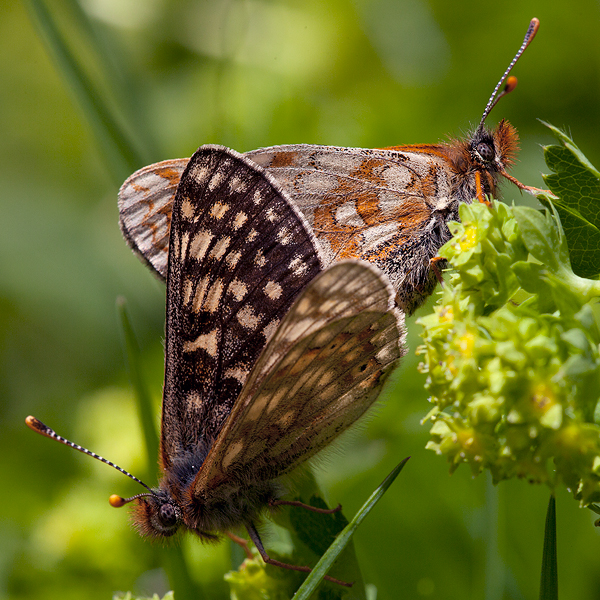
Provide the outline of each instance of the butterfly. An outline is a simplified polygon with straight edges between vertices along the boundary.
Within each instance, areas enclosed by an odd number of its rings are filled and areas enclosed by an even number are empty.
[[[541,190],[524,185],[507,173],[515,158],[518,148],[518,134],[512,125],[503,119],[493,131],[485,126],[487,116],[498,100],[516,87],[516,78],[508,76],[514,65],[537,32],[539,21],[533,18],[522,45],[494,90],[476,130],[468,137],[440,144],[405,145],[384,149],[364,149],[300,144],[269,147],[247,152],[245,156],[265,169],[289,195],[308,222],[316,238],[325,266],[339,260],[360,259],[373,263],[386,273],[397,293],[397,304],[409,316],[430,295],[440,278],[438,268],[432,262],[439,249],[450,237],[447,221],[459,220],[458,209],[461,202],[470,203],[476,198],[485,202],[485,195],[497,195],[498,176],[503,176],[523,190],[535,194]],[[140,169],[125,181],[119,192],[120,227],[130,246],[162,280],[166,275],[170,221],[173,196],[189,159],[175,159],[161,162]],[[498,91],[505,80],[504,91]]]
[[[305,572],[308,567],[280,563],[268,557],[254,524],[264,509],[282,502],[280,480],[335,439],[365,413],[378,396],[388,376],[405,352],[403,314],[394,307],[394,291],[383,272],[366,262],[342,261],[323,269],[313,235],[301,215],[271,175],[242,155],[218,146],[202,146],[187,163],[173,202],[168,256],[165,367],[159,464],[163,476],[154,490],[119,467],[62,437],[32,416],[25,421],[32,429],[102,460],[142,484],[148,491],[130,498],[110,497],[113,507],[136,501],[134,520],[141,534],[155,538],[170,537],[183,527],[205,540],[244,525],[266,562]]]

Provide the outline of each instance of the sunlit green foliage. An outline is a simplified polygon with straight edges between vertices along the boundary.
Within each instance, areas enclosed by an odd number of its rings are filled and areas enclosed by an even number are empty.
[[[47,2],[58,25],[103,101],[116,112],[146,162],[189,155],[202,143],[218,143],[243,151],[266,145],[299,142],[371,147],[443,140],[447,134],[458,135],[478,120],[491,90],[518,45],[531,16],[541,18],[540,33],[515,70],[520,86],[492,112],[490,123],[506,116],[518,129],[522,140],[521,160],[512,173],[527,184],[542,187],[543,155],[537,144],[553,140],[536,118],[567,125],[594,165],[600,163],[597,150],[600,39],[595,1],[525,3],[508,7],[502,3],[311,0],[306,2],[190,0],[85,0],[83,13],[72,0]],[[23,3],[5,2],[0,21],[2,56],[0,171],[3,234],[0,238],[0,371],[2,476],[5,486],[0,524],[0,596],[16,599],[107,599],[118,589],[161,598],[168,589],[160,560],[165,550],[142,541],[130,527],[125,512],[110,508],[107,495],[137,493],[135,484],[105,466],[31,433],[22,422],[32,413],[63,434],[137,473],[155,472],[156,456],[146,457],[120,342],[114,299],[125,295],[142,351],[142,371],[158,411],[163,373],[162,351],[164,291],[125,246],[117,226],[116,190],[120,179],[89,125],[90,120],[40,41]],[[536,597],[547,491],[512,480],[496,489],[460,469],[449,479],[445,462],[424,449],[429,434],[418,422],[430,409],[415,355],[410,351],[377,416],[319,463],[318,478],[333,504],[342,502],[345,515],[353,515],[364,499],[403,456],[412,455],[399,484],[391,488],[354,537],[365,581],[377,586],[379,599],[412,598],[511,598]],[[598,598],[597,537],[588,515],[558,491],[559,577],[564,598]],[[191,573],[208,598],[226,598],[229,592],[222,575],[241,561],[227,543],[204,547],[190,537],[183,542]],[[409,345],[416,349],[418,328],[410,321]],[[516,189],[506,185],[503,197],[522,201]],[[285,544],[274,535],[267,538],[272,548]]]

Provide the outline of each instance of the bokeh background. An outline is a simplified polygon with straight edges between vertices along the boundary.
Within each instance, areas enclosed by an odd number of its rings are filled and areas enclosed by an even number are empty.
[[[51,13],[100,96],[115,110],[138,149],[128,168],[95,133],[89,119],[42,42],[31,19],[31,4],[5,1],[0,4],[0,391],[1,428],[0,599],[107,599],[116,590],[164,593],[166,584],[160,566],[160,550],[140,540],[129,525],[127,515],[108,506],[108,494],[137,494],[139,487],[106,466],[31,433],[22,420],[32,413],[65,435],[139,474],[156,460],[145,456],[131,388],[126,373],[114,300],[125,296],[142,351],[144,374],[159,409],[163,370],[164,289],[128,250],[118,231],[116,195],[119,185],[133,169],[161,159],[188,156],[202,143],[218,143],[243,151],[274,144],[307,143],[371,147],[438,141],[461,134],[477,123],[492,89],[519,45],[531,16],[541,18],[540,33],[513,72],[521,81],[516,91],[502,101],[487,121],[492,125],[505,116],[518,128],[522,142],[521,161],[511,172],[526,184],[542,186],[543,159],[540,145],[553,141],[538,118],[566,127],[594,164],[600,164],[600,4],[597,0],[478,2],[375,0],[84,0],[54,0]],[[495,599],[537,598],[548,490],[515,480],[493,487],[486,474],[474,479],[463,466],[450,478],[444,460],[425,450],[428,428],[419,424],[428,409],[423,377],[417,370],[418,325],[409,321],[410,351],[374,418],[321,463],[317,475],[332,502],[341,502],[350,517],[398,461],[409,454],[412,461],[356,534],[355,543],[365,580],[377,586],[378,598]],[[590,513],[580,509],[565,490],[558,491],[559,584],[563,598],[594,599],[600,598],[599,536]],[[228,543],[206,547],[191,539],[184,542],[193,574],[210,598],[228,597],[222,574],[231,566]],[[505,200],[525,201],[514,187],[504,185]]]

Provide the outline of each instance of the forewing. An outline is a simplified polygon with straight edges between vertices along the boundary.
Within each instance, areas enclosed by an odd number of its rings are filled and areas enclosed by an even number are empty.
[[[332,266],[311,282],[297,299],[261,355],[217,441],[213,446],[194,484],[195,495],[201,496],[220,485],[235,485],[270,480],[291,470],[320,450],[355,422],[377,398],[387,377],[405,351],[403,346],[405,336],[402,313],[392,307],[393,291],[382,273],[365,263],[351,261]]]
[[[162,161],[145,167],[132,174],[121,186],[118,197],[119,219],[121,230],[129,246],[162,280],[166,280],[167,274],[169,236],[173,202],[179,182],[189,160],[189,158]]]
[[[430,201],[437,193],[446,191],[435,189],[440,174],[436,168],[442,164],[433,157],[414,152],[307,145],[293,145],[259,149],[246,154],[249,158],[269,171],[290,195],[312,226],[315,234],[323,243],[331,259],[360,258],[428,219],[432,209]]]
[[[409,146],[375,150],[321,146],[297,145],[266,148],[247,153],[253,161],[267,169],[279,182],[308,220],[322,249],[326,264],[343,259],[356,258],[369,261],[383,270],[398,293],[397,302],[407,314],[411,314],[433,290],[437,282],[430,268],[430,261],[449,237],[445,218],[452,218],[456,203],[453,198],[446,146]]]
[[[180,453],[209,447],[221,428],[261,351],[300,291],[321,269],[315,242],[302,217],[273,180],[258,167],[238,153],[221,147],[205,146],[198,150],[185,169],[175,197],[171,230],[167,290],[166,361],[163,398],[162,459],[165,469]]]
[[[385,255],[385,249],[414,234],[414,230],[429,220],[436,197],[450,197],[448,178],[440,156],[419,152],[310,145],[289,145],[263,148],[244,154],[272,175],[289,195],[306,218],[323,247],[326,263],[347,259],[373,259],[378,254]],[[166,258],[171,201],[187,159],[179,159],[151,165],[134,173],[123,185],[118,196],[122,229],[131,247],[156,269],[164,278],[166,274]]]

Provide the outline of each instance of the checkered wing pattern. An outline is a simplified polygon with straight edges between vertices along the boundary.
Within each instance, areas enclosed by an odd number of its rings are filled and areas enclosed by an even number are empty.
[[[448,169],[446,146],[438,145],[397,147],[392,149],[369,149],[308,145],[292,145],[259,149],[245,154],[254,162],[262,166],[278,181],[310,223],[322,250],[325,264],[346,259],[361,259],[375,264],[386,273],[398,295],[397,302],[409,315],[432,292],[437,282],[430,268],[430,261],[450,236],[446,223],[448,219],[458,220],[458,202],[454,197]]]
[[[302,216],[293,206],[275,182],[258,167],[238,153],[221,147],[204,146],[189,161],[179,184],[173,206],[167,285],[166,359],[161,446],[163,468],[168,469],[172,460],[186,451],[204,447],[208,449],[218,434],[260,353],[299,293],[321,270],[316,243]]]
[[[376,400],[386,379],[405,351],[403,346],[405,337],[403,315],[393,307],[394,293],[385,276],[377,269],[363,262],[349,261],[332,266],[308,284],[286,315],[252,371],[219,438],[212,448],[194,484],[194,494],[202,498],[213,494],[220,498],[224,486],[239,485],[240,477],[256,485],[287,473],[327,445],[357,420]]]

